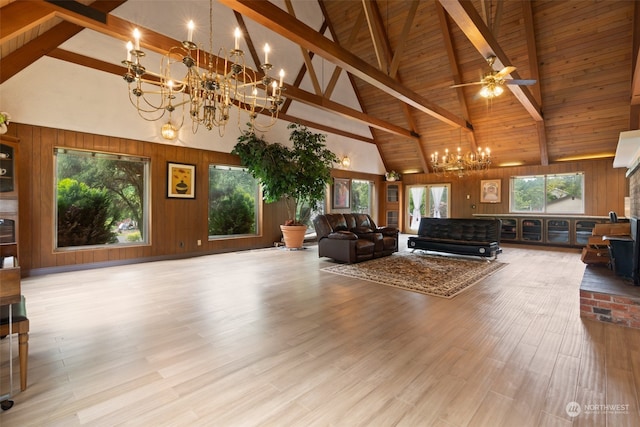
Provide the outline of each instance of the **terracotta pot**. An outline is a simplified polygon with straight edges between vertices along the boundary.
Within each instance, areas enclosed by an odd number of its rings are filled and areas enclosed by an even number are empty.
[[[291,226],[280,225],[284,240],[286,248],[293,249],[298,249],[303,247],[303,244],[306,233],[307,227],[306,225],[289,225]]]

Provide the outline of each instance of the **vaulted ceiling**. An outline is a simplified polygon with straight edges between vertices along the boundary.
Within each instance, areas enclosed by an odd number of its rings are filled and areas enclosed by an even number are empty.
[[[287,71],[282,119],[299,122],[360,144],[374,144],[387,171],[428,172],[430,155],[460,146],[466,151],[490,146],[496,165],[540,165],[576,159],[614,156],[620,132],[639,128],[640,72],[637,65],[640,42],[640,7],[633,1],[543,0],[434,0],[412,1],[390,0],[285,0],[271,1],[217,0],[214,4],[214,35],[219,44],[231,45],[233,27],[240,26],[245,34],[243,44],[249,65],[260,66],[260,47],[266,39],[275,46],[273,56]],[[125,71],[118,59],[134,27],[143,28],[143,48],[160,53],[181,42],[189,12],[206,27],[209,14],[209,1],[24,1],[0,0],[0,84],[5,84],[43,56],[108,73],[122,75]],[[537,80],[532,86],[507,85],[505,93],[491,101],[479,96],[480,85],[450,87],[457,84],[479,81],[487,70],[486,57],[496,56],[495,68],[517,67],[508,78]],[[71,39],[86,31],[100,33],[90,48],[65,49]],[[202,31],[202,40],[207,38],[208,29]],[[105,36],[118,43],[103,42]],[[120,53],[109,52],[116,45]]]

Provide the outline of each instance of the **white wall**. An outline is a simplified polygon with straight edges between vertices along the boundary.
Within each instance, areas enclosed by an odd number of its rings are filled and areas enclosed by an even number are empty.
[[[246,116],[238,117],[234,112],[224,134],[220,135],[217,129],[209,131],[202,127],[194,135],[191,120],[187,117],[176,141],[165,141],[160,134],[160,127],[168,120],[146,121],[139,116],[129,100],[127,84],[121,76],[95,70],[48,57],[43,57],[0,85],[0,111],[8,112],[14,122],[168,144],[178,144],[186,147],[230,153],[240,133],[239,124],[243,127],[248,120]],[[62,45],[62,49],[93,57],[106,62],[119,65],[126,56],[125,42],[85,29]],[[331,134],[327,134],[327,146],[340,157],[349,156],[352,160],[350,170],[383,175],[385,171],[376,145]],[[360,135],[372,137],[368,127],[345,118],[294,102],[287,114],[325,124],[334,128]],[[264,135],[267,141],[288,143],[287,122],[280,121]],[[355,99],[352,88],[344,86],[344,75],[336,92],[336,100],[346,105],[354,103],[344,98],[350,96]],[[295,50],[295,55],[284,55],[284,64],[292,69],[284,80],[291,82],[299,66],[290,62],[295,57],[295,62],[301,62],[299,52]],[[148,51],[143,63],[149,71],[159,71],[161,56]],[[148,2],[125,2],[138,15]],[[125,13],[127,9],[120,7],[116,12]],[[199,2],[193,2],[195,6],[203,7]],[[319,63],[317,67],[321,69],[325,64]],[[183,30],[176,28],[176,33]]]

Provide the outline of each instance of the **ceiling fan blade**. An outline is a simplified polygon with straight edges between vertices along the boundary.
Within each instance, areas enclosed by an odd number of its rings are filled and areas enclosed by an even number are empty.
[[[502,78],[510,74],[516,70],[516,67],[511,66],[507,66],[498,72],[494,77],[497,78]]]
[[[522,85],[526,86],[535,84],[538,81],[530,79],[526,80],[520,79],[506,79],[505,81],[504,79],[504,83],[508,85]]]
[[[478,85],[483,84],[483,82],[474,82],[470,83],[466,83],[454,85],[449,86],[450,88],[454,88],[467,86]]]

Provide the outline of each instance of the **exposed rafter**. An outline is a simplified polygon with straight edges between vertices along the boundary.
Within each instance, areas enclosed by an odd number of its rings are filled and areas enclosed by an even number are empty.
[[[531,78],[540,81],[540,75],[538,65],[537,50],[536,48],[532,6],[530,2],[522,2],[522,8],[525,25],[525,31],[527,39],[527,49],[530,66],[530,74]],[[549,160],[548,149],[546,135],[546,127],[544,121],[536,121],[540,153],[540,161],[542,165],[549,165]],[[542,106],[542,98],[540,86],[538,83],[531,88],[534,97],[538,104]]]
[[[439,120],[452,126],[460,127],[469,131],[467,122],[461,118],[429,101],[422,96],[402,85],[379,70],[320,34],[302,22],[292,17],[281,9],[267,1],[227,0],[219,0],[220,3],[225,5],[275,32],[333,62],[359,78],[388,94]]]
[[[497,42],[489,29],[485,24],[471,2],[464,0],[439,0],[443,7],[456,23],[481,55],[485,58],[494,55],[496,58],[494,66],[499,69],[511,64],[510,60]],[[507,85],[508,89],[513,93],[534,120],[539,121],[543,120],[542,113],[540,107],[529,90],[525,86],[513,85]],[[520,76],[515,71],[510,74],[515,79],[520,79]]]
[[[115,65],[110,63],[58,48],[51,51],[48,56],[61,60],[97,70],[117,75],[123,75],[127,69],[119,65]],[[372,139],[321,124],[285,114],[282,115],[282,119],[293,122],[304,124],[315,129],[321,130],[353,139],[369,143],[375,143]]]
[[[322,95],[323,91],[314,68],[310,51],[300,46],[301,53],[310,79],[314,88],[315,93],[318,95]],[[285,4],[290,15],[296,18],[295,12],[291,0],[285,0]]]
[[[0,69],[0,84],[4,82],[33,62],[50,52],[82,30],[82,27],[65,21],[61,23],[15,51],[3,58],[3,63]],[[108,13],[127,1],[125,0],[98,0],[92,3],[91,7],[102,13]],[[0,20],[9,19],[13,22],[19,19],[15,14],[22,14],[23,10],[8,7],[3,8]],[[25,28],[30,28],[32,24],[28,23]]]
[[[417,137],[414,133],[401,127],[369,116],[361,112],[325,99],[289,85],[285,85],[287,89],[287,96],[309,105],[319,108],[396,135],[412,139]],[[53,4],[42,1],[32,2],[32,8],[41,9],[41,13],[36,15],[54,15],[71,22],[121,40],[126,41],[128,36],[136,25],[125,20],[109,14],[105,23],[100,22]],[[144,32],[145,37],[141,44],[146,49],[162,54],[172,47],[181,44],[178,41],[149,29],[136,26]],[[215,70],[221,73],[225,70]]]
[[[457,85],[462,83],[461,75],[458,65],[458,61],[453,44],[451,36],[451,29],[449,21],[444,10],[440,4],[436,4],[436,9],[443,35],[443,39],[451,70],[453,82]],[[464,91],[462,87],[455,88],[460,106],[464,116],[467,121],[471,121],[469,110],[464,94]],[[470,132],[468,135],[472,151],[475,152],[477,148],[477,143],[474,132]]]
[[[632,71],[631,100],[630,123],[630,129],[635,130],[640,128],[640,4],[635,1],[634,6],[633,24]]]
[[[402,77],[399,75],[397,66],[392,74],[389,62],[390,58],[396,58],[396,54],[394,53],[385,30],[383,20],[376,2],[369,0],[363,0],[363,6],[369,27],[373,43],[378,46],[375,51],[381,50],[378,59],[382,71],[386,71],[390,77],[395,79],[401,84],[403,84]],[[418,135],[416,121],[413,116],[414,111],[407,103],[401,103],[403,108],[405,117],[411,130]],[[426,154],[421,140],[414,141],[422,168],[425,173],[429,173],[429,168]],[[415,14],[415,8],[410,8],[405,23],[405,28],[409,28],[413,18],[412,10]],[[405,39],[401,39],[398,44],[403,46]],[[418,2],[413,2],[416,7]],[[409,34],[407,30],[405,37]]]

